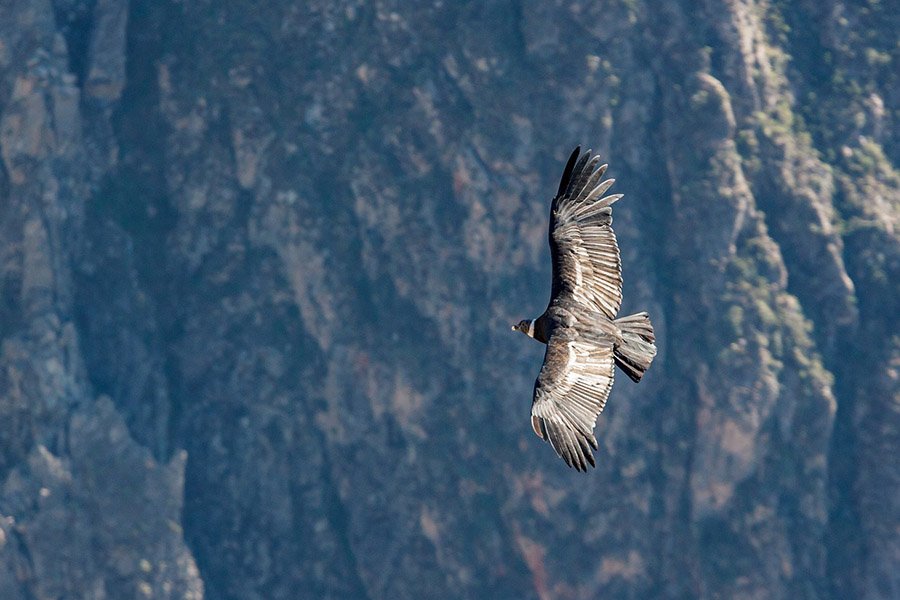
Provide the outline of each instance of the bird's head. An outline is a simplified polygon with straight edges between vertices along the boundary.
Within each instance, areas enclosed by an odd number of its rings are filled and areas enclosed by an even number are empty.
[[[529,337],[533,337],[534,333],[534,320],[523,320],[516,324],[511,327],[512,330],[519,331],[529,336]]]

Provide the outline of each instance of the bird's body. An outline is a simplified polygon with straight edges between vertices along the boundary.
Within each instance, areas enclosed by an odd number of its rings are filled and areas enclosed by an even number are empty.
[[[557,194],[551,204],[549,239],[553,269],[551,296],[547,309],[538,319],[523,321],[512,327],[547,345],[543,366],[535,383],[532,408],[532,427],[538,436],[549,442],[568,465],[583,471],[595,462],[591,449],[598,447],[593,431],[597,417],[603,409],[613,383],[614,366],[618,365],[634,381],[640,380],[656,353],[652,326],[646,312],[616,319],[622,298],[621,262],[616,238],[611,226],[611,206],[622,194],[603,196],[615,180],[600,181],[607,165],[599,166],[599,159],[588,152],[579,158],[580,148],[575,148],[566,165]]]

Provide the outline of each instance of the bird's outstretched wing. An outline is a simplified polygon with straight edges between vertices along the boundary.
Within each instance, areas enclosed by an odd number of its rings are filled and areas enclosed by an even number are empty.
[[[552,202],[549,233],[553,272],[551,301],[564,296],[573,299],[590,310],[599,312],[614,320],[621,304],[622,292],[621,262],[616,238],[612,228],[612,205],[622,194],[603,196],[613,183],[613,179],[601,180],[607,165],[599,165],[599,156],[592,157],[590,150],[579,157],[580,147],[574,150],[565,168],[557,195]]]
[[[558,326],[549,339],[542,368],[535,382],[532,410],[532,427],[537,435],[551,444],[559,456],[570,466],[585,472],[588,464],[595,466],[592,450],[599,448],[593,430],[598,416],[604,407],[612,386],[614,373],[613,336],[598,332],[587,323],[585,327]]]

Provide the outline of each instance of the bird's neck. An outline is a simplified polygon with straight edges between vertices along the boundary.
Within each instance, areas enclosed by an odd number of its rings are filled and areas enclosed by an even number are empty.
[[[545,344],[546,344],[549,338],[549,320],[545,314],[537,319],[531,321],[529,325],[528,335],[533,338]]]

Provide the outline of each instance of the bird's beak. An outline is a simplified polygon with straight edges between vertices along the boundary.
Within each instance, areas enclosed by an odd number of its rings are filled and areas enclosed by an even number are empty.
[[[511,328],[511,330],[515,331],[516,329],[516,325],[512,325]]]

